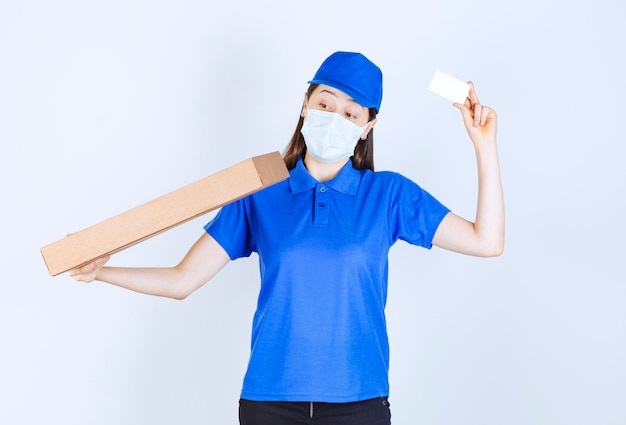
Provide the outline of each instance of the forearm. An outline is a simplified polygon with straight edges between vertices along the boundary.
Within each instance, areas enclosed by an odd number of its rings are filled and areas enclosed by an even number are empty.
[[[479,145],[475,145],[478,174],[478,194],[476,215],[474,223],[474,230],[481,246],[490,255],[499,255],[504,247],[505,219],[504,200],[496,141]]]
[[[208,234],[204,233],[192,247],[180,263],[174,267],[162,268],[150,267],[142,268],[104,267],[109,258],[108,256],[99,259],[82,267],[70,271],[70,275],[79,281],[90,282],[94,279],[141,293],[179,299],[183,299],[214,277],[230,260],[225,250]]]
[[[186,282],[180,271],[176,268],[136,268],[114,267],[103,267],[96,276],[96,280],[104,282],[140,293],[178,299],[183,299],[191,292],[190,288],[190,284]]]

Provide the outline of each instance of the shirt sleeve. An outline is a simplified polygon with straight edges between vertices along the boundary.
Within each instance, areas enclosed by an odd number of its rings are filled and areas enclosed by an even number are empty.
[[[250,219],[249,198],[247,197],[222,207],[216,216],[204,226],[205,231],[217,241],[228,254],[231,260],[243,257],[247,257],[256,250],[250,228]]]
[[[391,204],[390,227],[394,241],[398,239],[403,240],[409,243],[431,249],[433,238],[440,223],[450,210],[429,193],[414,182],[400,175],[396,175],[397,179],[392,196]]]

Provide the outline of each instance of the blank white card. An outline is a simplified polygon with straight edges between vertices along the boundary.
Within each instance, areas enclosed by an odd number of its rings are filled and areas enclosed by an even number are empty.
[[[439,71],[435,71],[433,78],[429,86],[429,91],[439,95],[456,103],[464,103],[469,94],[470,89],[470,85],[464,82]]]

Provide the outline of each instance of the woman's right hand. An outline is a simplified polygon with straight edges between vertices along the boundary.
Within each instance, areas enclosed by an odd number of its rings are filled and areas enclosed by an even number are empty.
[[[98,273],[105,264],[109,261],[110,257],[108,254],[107,256],[101,257],[91,262],[79,267],[73,269],[68,272],[70,276],[74,278],[77,281],[88,283],[92,282],[96,277]]]

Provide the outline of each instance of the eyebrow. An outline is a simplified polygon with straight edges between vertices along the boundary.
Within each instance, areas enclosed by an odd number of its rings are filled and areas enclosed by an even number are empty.
[[[327,93],[335,97],[338,97],[336,92],[326,89],[321,89],[319,93]],[[349,98],[348,100],[355,103],[355,104],[359,106],[363,109],[368,109],[358,103],[357,101],[352,98]]]

